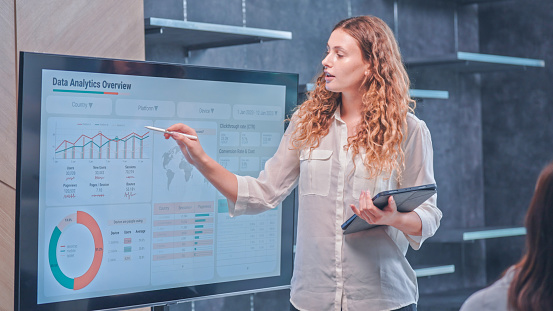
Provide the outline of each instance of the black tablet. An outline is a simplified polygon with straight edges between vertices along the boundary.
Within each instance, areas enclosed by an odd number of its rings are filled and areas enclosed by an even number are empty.
[[[389,196],[393,196],[397,206],[398,211],[403,212],[409,212],[413,210],[437,192],[437,188],[435,184],[429,184],[420,186],[398,189],[380,192],[372,199],[375,206],[382,209],[387,205]],[[356,215],[354,215],[341,225],[344,234],[348,234],[364,230],[370,229],[377,226],[368,223],[364,220]]]

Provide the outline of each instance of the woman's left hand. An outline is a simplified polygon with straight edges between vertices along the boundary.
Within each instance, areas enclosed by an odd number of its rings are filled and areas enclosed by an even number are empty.
[[[353,204],[350,205],[354,213],[370,224],[381,225],[389,225],[393,226],[397,220],[399,213],[395,202],[392,195],[388,199],[388,205],[381,209],[375,206],[374,205],[369,191],[363,191],[360,196],[359,201],[359,209]]]

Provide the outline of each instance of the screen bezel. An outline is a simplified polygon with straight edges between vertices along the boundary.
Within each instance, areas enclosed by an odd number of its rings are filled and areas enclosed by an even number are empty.
[[[37,304],[39,196],[39,170],[42,74],[43,69],[170,78],[280,85],[286,86],[286,101],[285,108],[287,118],[297,104],[298,74],[204,67],[187,65],[97,58],[21,52],[19,60],[17,167],[15,253],[14,300],[16,310],[85,310],[118,309],[133,307],[158,305],[171,302],[257,291],[264,291],[274,288],[284,288],[289,285],[292,274],[294,230],[294,192],[283,202],[281,238],[281,276],[167,289],[147,291],[51,303]],[[283,132],[286,125],[283,121]]]

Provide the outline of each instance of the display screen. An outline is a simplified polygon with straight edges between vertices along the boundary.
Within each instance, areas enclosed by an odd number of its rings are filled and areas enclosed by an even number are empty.
[[[287,118],[297,99],[297,75],[291,74],[209,68],[179,65],[22,53],[20,65],[16,271],[16,299],[19,309],[57,310],[61,307],[77,307],[91,310],[145,305],[288,286],[291,277],[293,234],[293,199],[289,198],[277,208],[257,215],[229,217],[227,200],[186,160],[176,142],[144,126],[164,128],[180,122],[194,128],[206,153],[230,171],[240,175],[257,176],[279,145]]]

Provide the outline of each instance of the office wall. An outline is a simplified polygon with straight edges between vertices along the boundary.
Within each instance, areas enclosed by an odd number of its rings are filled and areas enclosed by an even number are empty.
[[[16,1],[17,43],[18,50],[62,54],[144,60],[143,5],[141,1],[132,0],[114,1],[88,1],[84,0],[70,1],[42,1],[21,0]]]
[[[0,310],[13,310],[14,292],[14,248],[16,169],[17,127],[17,104],[16,95],[17,73],[17,55],[19,51],[25,51],[140,60],[144,60],[143,2],[134,0],[122,0],[118,1],[102,0],[91,1],[83,0],[64,1],[60,0],[37,1],[29,0],[0,0],[0,147],[0,231],[0,275]]]
[[[15,42],[14,19],[14,2],[11,0],[0,0],[0,5],[2,9],[0,12],[0,42],[3,42],[0,46],[0,79],[0,94],[1,102],[0,117],[2,121],[0,124],[0,142],[3,147],[0,153],[0,180],[4,186],[11,188],[15,188],[15,170],[16,146],[15,142],[16,128],[16,107],[15,103],[16,95],[16,86],[15,74],[16,70],[15,57]]]
[[[0,0],[0,119],[0,171],[0,254],[14,254],[15,187],[16,181],[15,174],[16,160],[16,84],[15,75],[16,71],[15,52],[14,0]],[[1,255],[0,260],[0,305],[6,308],[6,310],[13,309],[14,256]]]

